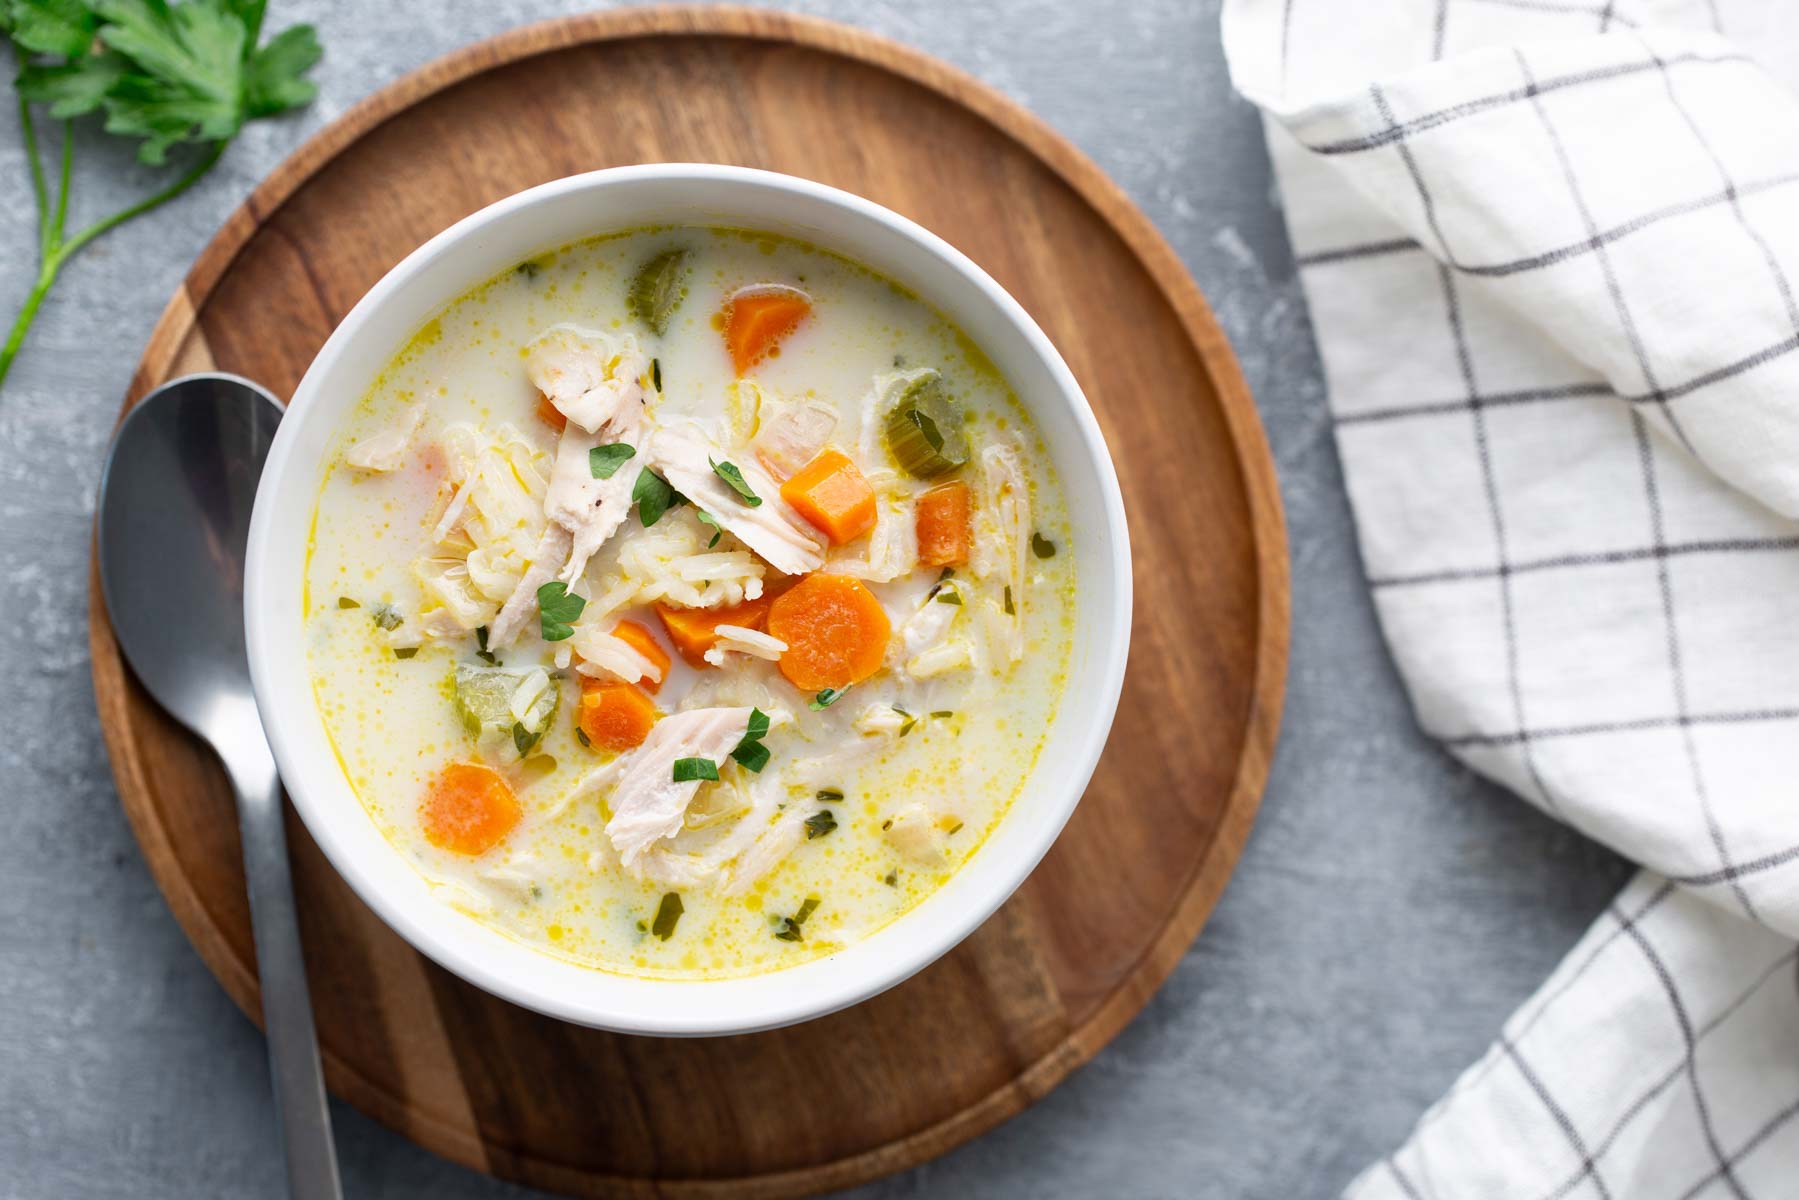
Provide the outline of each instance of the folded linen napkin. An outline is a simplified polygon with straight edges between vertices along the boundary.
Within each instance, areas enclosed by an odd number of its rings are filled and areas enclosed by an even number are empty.
[[[1226,0],[1224,42],[1237,87],[1260,107],[1317,336],[1369,586],[1421,724],[1466,763],[1646,867],[1473,1067],[1421,1120],[1406,1145],[1350,1185],[1353,1198],[1799,1197],[1799,538],[1799,101],[1780,8],[1697,0]]]

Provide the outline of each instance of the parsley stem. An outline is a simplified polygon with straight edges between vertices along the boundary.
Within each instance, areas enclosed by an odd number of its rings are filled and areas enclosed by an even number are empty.
[[[58,196],[55,214],[47,240],[52,245],[60,245],[67,215],[70,192],[74,139],[72,121],[65,120],[62,124],[61,136],[62,142]]]
[[[34,200],[36,206],[39,240],[40,264],[49,257],[49,218],[47,188],[40,158],[35,129],[27,101],[21,97],[18,101],[18,113],[26,157],[29,163]]]
[[[72,137],[65,126],[61,193],[54,213],[50,212],[28,110],[21,104],[21,114],[34,173],[34,186],[38,199],[42,259],[39,274],[0,351],[0,384],[2,384],[44,299],[66,261],[88,243],[112,229],[171,200],[186,191],[215,165],[228,143],[216,141],[190,170],[168,187],[88,226],[64,242],[61,235],[67,208],[72,157]]]

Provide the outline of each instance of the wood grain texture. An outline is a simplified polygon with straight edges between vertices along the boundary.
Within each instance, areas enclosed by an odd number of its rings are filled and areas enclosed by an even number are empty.
[[[1090,790],[1060,841],[1011,903],[941,962],[879,998],[796,1029],[736,1038],[672,1041],[616,1036],[568,1026],[503,1003],[423,960],[358,901],[293,818],[289,834],[329,1086],[347,1101],[439,1154],[510,1179],[588,1197],[786,1197],[846,1186],[930,1159],[1018,1112],[1098,1051],[1145,1003],[1195,938],[1230,875],[1252,821],[1275,741],[1286,660],[1288,603],[1285,537],[1267,448],[1235,359],[1194,284],[1142,214],[1091,163],[1033,117],[956,70],[874,36],[813,19],[726,8],[613,11],[527,27],[436,61],[365,101],[302,148],[258,188],[203,252],[150,338],[126,404],[176,373],[216,365],[289,394],[335,323],[400,257],[455,220],[513,191],[574,172],[645,161],[717,161],[779,170],[850,189],[914,218],[968,253],[1025,305],[1061,349],[1097,411],[1123,480],[1137,563],[1134,645],[1114,735]],[[95,689],[123,805],[171,909],[232,998],[254,1017],[257,987],[231,798],[209,754],[156,709],[124,668],[94,585],[91,630]]]

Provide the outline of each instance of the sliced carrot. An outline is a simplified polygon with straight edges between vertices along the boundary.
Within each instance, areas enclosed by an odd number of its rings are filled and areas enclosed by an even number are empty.
[[[436,777],[419,806],[419,820],[426,839],[435,846],[460,854],[479,855],[501,841],[519,821],[522,812],[511,788],[496,771],[475,763],[451,763]]]
[[[960,566],[968,560],[971,540],[971,505],[968,485],[960,481],[952,481],[925,492],[917,499],[915,515],[919,563],[926,566]]]
[[[672,660],[648,628],[639,622],[626,620],[618,623],[611,632],[613,636],[622,640],[650,660],[659,670],[659,678],[653,681],[641,680],[639,684],[652,694],[658,693],[667,676]]]
[[[845,544],[869,533],[876,524],[876,498],[874,490],[852,460],[838,450],[826,448],[781,485],[781,495],[799,514],[825,534],[834,545]]]
[[[803,292],[783,286],[769,285],[741,290],[728,299],[724,315],[725,335],[736,373],[741,376],[754,364],[774,351],[781,340],[794,330],[811,311],[811,301]]]
[[[593,747],[621,752],[638,746],[647,738],[659,714],[654,702],[637,685],[602,681],[583,676],[578,721],[579,727]]]
[[[557,409],[547,395],[540,391],[536,412],[538,418],[558,431],[565,430],[567,423],[567,417]]]
[[[876,596],[859,580],[841,575],[811,574],[802,579],[773,602],[768,615],[767,632],[788,645],[779,662],[780,672],[803,692],[844,687],[868,678],[882,667],[891,630],[890,621]]]
[[[772,598],[771,592],[766,590],[761,597],[732,606],[710,609],[681,609],[658,603],[655,609],[676,649],[690,665],[700,668],[708,667],[703,655],[718,641],[717,626],[726,624],[757,630],[764,629]]]

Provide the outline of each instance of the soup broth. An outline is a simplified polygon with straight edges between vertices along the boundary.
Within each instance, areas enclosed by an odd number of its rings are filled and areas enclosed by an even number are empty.
[[[793,966],[868,936],[943,885],[1002,820],[1037,758],[1065,685],[1077,588],[1056,474],[1026,412],[976,345],[929,306],[886,278],[809,244],[735,229],[648,228],[578,243],[521,264],[448,305],[401,348],[348,420],[320,485],[306,575],[306,647],[316,702],[350,784],[377,825],[445,902],[542,951],[601,969],[664,978],[720,978]]]

